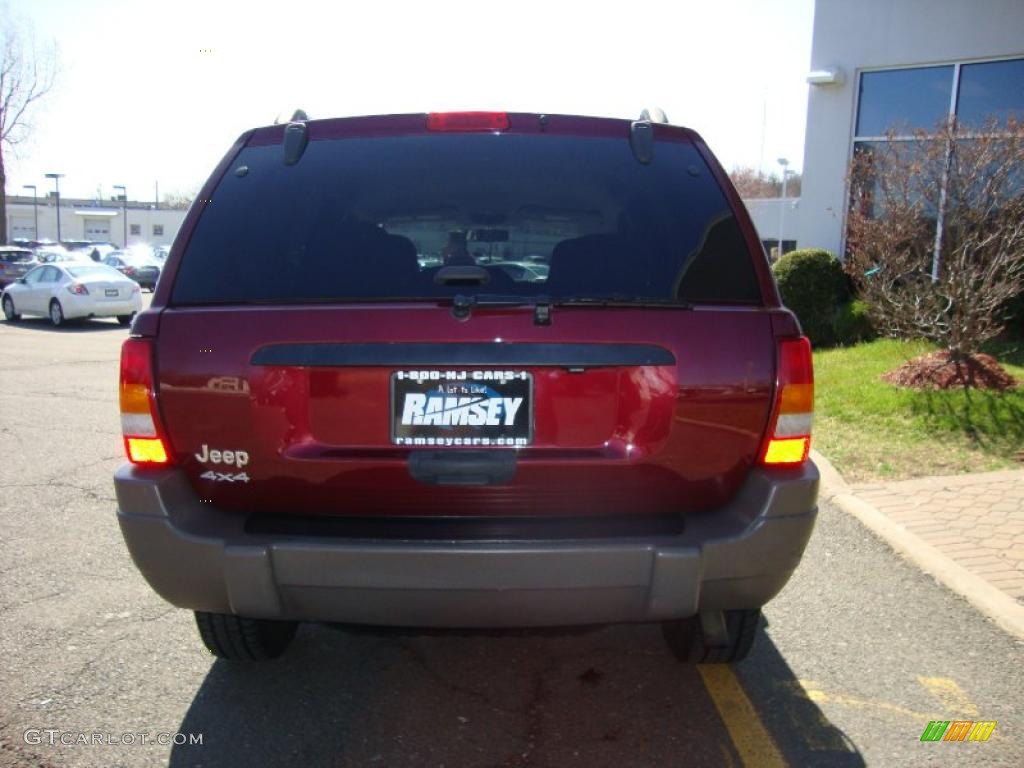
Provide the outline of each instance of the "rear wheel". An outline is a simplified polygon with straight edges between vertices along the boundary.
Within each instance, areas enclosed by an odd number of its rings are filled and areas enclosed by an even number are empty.
[[[54,299],[50,302],[49,311],[49,316],[52,324],[56,327],[61,326],[65,321],[63,310],[58,300]]]
[[[263,661],[276,658],[281,655],[290,643],[297,629],[297,622],[280,621],[246,618],[228,614],[219,614],[196,611],[195,616],[200,635],[207,649],[216,657],[228,660],[243,661]]]
[[[8,295],[4,295],[2,305],[5,319],[9,322],[17,322],[21,317],[15,310],[13,299]]]
[[[724,611],[726,635],[717,642],[710,640],[702,626],[700,615],[685,619],[663,622],[662,627],[665,639],[671,651],[680,661],[688,663],[735,663],[743,660],[750,652],[761,614],[759,609],[745,609]]]
[[[127,326],[130,325],[134,317],[134,314],[129,314],[127,315],[118,315],[117,318],[118,323],[123,326]]]

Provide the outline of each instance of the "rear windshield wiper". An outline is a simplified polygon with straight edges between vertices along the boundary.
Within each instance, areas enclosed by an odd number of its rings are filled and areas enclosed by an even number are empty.
[[[529,306],[538,303],[550,303],[550,298],[545,296],[508,294],[476,294],[469,296],[458,294],[453,299],[454,304],[466,303],[470,306]]]
[[[579,295],[559,297],[553,303],[559,306],[637,307],[689,309],[693,309],[693,305],[687,302],[675,299],[621,294],[610,294],[606,295]]]
[[[453,315],[458,319],[464,319],[468,317],[473,307],[502,306],[534,306],[534,322],[538,325],[550,325],[551,298],[544,295],[489,294],[477,294],[470,296],[459,294],[452,299]]]

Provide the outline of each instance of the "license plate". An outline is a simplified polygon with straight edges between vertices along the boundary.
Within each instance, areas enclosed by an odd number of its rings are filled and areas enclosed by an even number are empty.
[[[533,381],[531,372],[518,370],[401,370],[393,372],[391,378],[392,404],[391,408],[392,440],[395,444],[411,446],[491,447],[518,447],[530,445],[533,435]]]
[[[110,297],[117,297],[118,295],[118,290],[116,289],[105,289],[105,296]]]

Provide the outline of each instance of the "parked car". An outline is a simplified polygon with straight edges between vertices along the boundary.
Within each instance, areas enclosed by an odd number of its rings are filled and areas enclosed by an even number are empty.
[[[78,250],[93,246],[95,241],[87,240],[62,240],[61,245],[65,248],[70,251]]]
[[[107,254],[102,263],[119,271],[136,282],[143,288],[154,289],[160,274],[161,268],[159,262],[147,256],[128,251],[117,251]]]
[[[36,258],[41,263],[75,263],[87,265],[95,263],[88,254],[76,251],[69,251],[62,248],[56,248],[50,246],[48,247],[36,249]]]
[[[763,605],[782,589],[799,562],[817,516],[818,471],[808,459],[813,391],[811,354],[794,315],[782,306],[754,226],[727,175],[696,132],[662,123],[555,115],[452,113],[351,118],[257,128],[242,135],[200,193],[218,204],[191,207],[182,227],[184,247],[170,257],[149,309],[138,316],[121,355],[120,404],[128,463],[114,474],[119,523],[132,558],[152,587],[171,604],[194,611],[202,641],[213,654],[226,659],[267,659],[282,653],[301,621],[444,627],[546,626],[658,621],[677,657],[696,662],[736,662],[749,652]],[[503,252],[540,254],[549,273],[530,282],[515,282],[498,266],[473,262],[466,245],[500,241]]]
[[[123,325],[128,325],[135,314],[141,310],[141,296],[139,286],[113,269],[92,263],[62,262],[38,265],[4,289],[1,302],[5,318],[9,322],[16,322],[23,315],[37,315],[49,317],[54,326],[59,326],[72,319],[95,317],[115,317]]]
[[[0,288],[23,276],[34,266],[38,263],[34,252],[30,249],[13,246],[0,246]]]
[[[73,244],[66,241],[64,245],[70,252],[83,254],[87,256],[94,262],[100,262],[108,255],[118,249],[114,244],[103,242],[99,242],[77,241]]]
[[[153,250],[153,256],[162,263],[166,261],[167,256],[169,255],[171,246],[167,245],[161,245],[155,247]]]
[[[517,262],[498,261],[488,263],[488,267],[492,266],[500,268],[516,282],[543,282],[548,277],[548,269],[546,265],[531,263],[525,264]]]

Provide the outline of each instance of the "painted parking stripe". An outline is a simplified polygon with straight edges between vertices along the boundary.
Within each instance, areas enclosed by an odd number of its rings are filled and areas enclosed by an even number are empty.
[[[960,718],[968,717],[973,719],[978,717],[979,711],[976,706],[954,680],[947,678],[918,676],[919,683],[932,695],[939,700],[948,712]]]
[[[786,763],[774,741],[761,721],[757,713],[731,668],[727,665],[711,665],[696,666],[736,749],[744,766],[769,768],[784,767]]]

